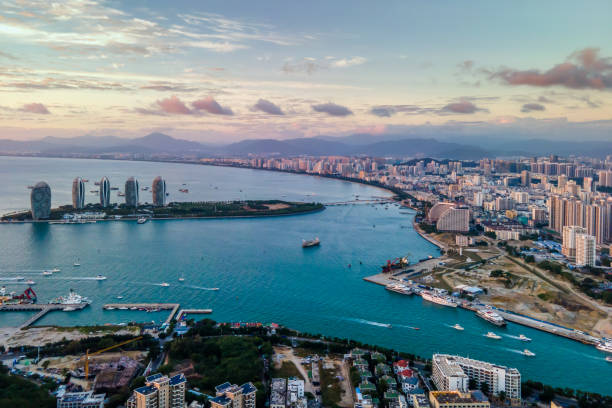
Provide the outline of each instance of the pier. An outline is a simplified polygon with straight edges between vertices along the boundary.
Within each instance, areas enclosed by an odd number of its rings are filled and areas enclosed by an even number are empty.
[[[212,313],[212,309],[181,309],[178,314],[176,318],[177,321],[180,321],[183,317],[188,315],[191,314],[210,314]]]
[[[31,325],[50,312],[59,310],[68,312],[71,311],[81,310],[88,306],[88,303],[83,303],[74,305],[60,304],[6,304],[0,305],[0,311],[37,311],[37,313],[19,326],[18,329],[23,329]]]
[[[165,310],[171,310],[169,315],[164,323],[164,327],[165,326],[169,325],[173,318],[176,314],[179,309],[180,304],[176,303],[112,303],[103,305],[103,309],[107,310],[111,310],[115,309],[124,310],[132,309],[144,311]]]

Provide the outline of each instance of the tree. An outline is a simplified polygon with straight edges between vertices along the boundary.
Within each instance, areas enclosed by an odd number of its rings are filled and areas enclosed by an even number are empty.
[[[480,389],[484,394],[488,396],[489,394],[489,385],[486,381],[481,383],[480,384]]]
[[[545,385],[542,392],[540,393],[539,397],[540,401],[547,403],[551,401],[552,401],[553,397],[554,399],[555,393],[551,386]]]
[[[475,379],[471,378],[470,377],[468,384],[468,388],[471,390],[476,390],[478,388],[478,384]]]

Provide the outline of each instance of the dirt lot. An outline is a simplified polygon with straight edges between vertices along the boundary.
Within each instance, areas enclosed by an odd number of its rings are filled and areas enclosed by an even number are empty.
[[[54,343],[64,340],[78,340],[89,337],[100,337],[108,334],[127,335],[136,335],[141,330],[137,327],[123,327],[125,328],[109,327],[108,329],[100,328],[96,328],[91,331],[85,328],[66,328],[44,327],[31,327],[24,330],[17,330],[14,328],[0,328],[0,343],[7,347],[15,347],[28,345],[33,346],[42,346],[49,343]]]

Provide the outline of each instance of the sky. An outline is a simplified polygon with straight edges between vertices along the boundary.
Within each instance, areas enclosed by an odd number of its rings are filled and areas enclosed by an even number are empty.
[[[24,140],[50,136],[111,135],[134,138],[156,131],[199,142],[229,142],[252,138],[287,138],[364,133],[379,135],[416,133],[438,138],[499,137],[537,137],[553,139],[612,140],[612,1],[590,1],[394,1],[215,1],[124,1],[80,0],[53,1],[0,0],[0,138]]]

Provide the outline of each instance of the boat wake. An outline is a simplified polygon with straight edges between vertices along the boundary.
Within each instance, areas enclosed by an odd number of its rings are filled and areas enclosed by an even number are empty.
[[[406,325],[398,324],[394,324],[394,327],[398,327],[405,328],[413,330],[421,330],[417,327]]]
[[[509,348],[501,348],[503,349],[510,352],[523,355],[523,351],[515,349]]]
[[[219,289],[220,288],[215,288],[203,287],[192,285],[181,285],[184,287],[198,290],[209,291],[218,291]]]
[[[521,340],[519,336],[511,335],[512,334],[501,333],[502,336],[510,338],[517,340]]]
[[[358,318],[346,318],[345,320],[353,321],[353,322],[375,326],[380,327],[391,328],[391,324],[372,321],[367,320]]]

